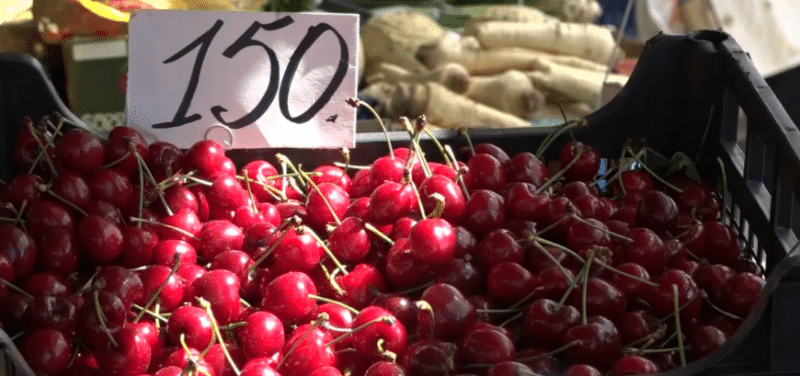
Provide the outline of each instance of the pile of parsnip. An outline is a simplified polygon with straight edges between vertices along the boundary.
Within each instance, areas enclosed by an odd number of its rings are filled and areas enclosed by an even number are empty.
[[[534,8],[519,6],[499,6],[488,8],[484,14],[471,18],[461,34],[445,30],[425,14],[396,10],[377,14],[362,27],[361,38],[364,55],[364,67],[360,93],[379,99],[379,114],[388,118],[426,116],[429,122],[443,128],[505,128],[530,126],[533,121],[559,113],[559,104],[567,113],[576,117],[588,114],[600,104],[604,79],[624,86],[627,77],[611,73],[606,79],[606,67],[622,58],[622,53],[616,48],[611,29],[590,23],[569,23],[548,15]]]

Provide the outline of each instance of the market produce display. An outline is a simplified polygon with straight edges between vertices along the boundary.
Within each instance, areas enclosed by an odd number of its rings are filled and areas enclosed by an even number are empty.
[[[365,56],[365,65],[361,93],[380,100],[379,113],[391,120],[402,116],[415,117],[425,113],[432,125],[447,128],[469,127],[473,128],[486,127],[496,128],[525,126],[542,117],[544,110],[562,107],[572,116],[579,117],[587,114],[600,105],[604,81],[625,85],[627,76],[607,72],[607,66],[621,60],[623,54],[616,44],[611,29],[583,21],[564,21],[535,8],[520,6],[497,6],[487,8],[483,14],[472,17],[459,33],[446,30],[424,14],[401,10],[379,12],[365,24],[361,33]],[[440,102],[460,102],[445,109],[435,110]],[[480,116],[463,116],[464,112]],[[421,94],[409,97],[409,92]],[[434,111],[443,116],[434,116]]]
[[[493,144],[476,144],[457,156],[445,145],[441,155],[421,155],[416,141],[426,130],[424,117],[407,123],[412,141],[365,166],[351,165],[347,157],[306,171],[281,154],[274,161],[251,160],[237,167],[218,142],[198,141],[186,153],[164,142],[147,143],[133,128],[117,127],[105,141],[81,129],[70,129],[57,114],[34,123],[28,119],[16,139],[12,157],[22,173],[0,187],[0,321],[36,373],[46,375],[315,375],[631,375],[669,370],[713,352],[732,335],[758,299],[765,284],[759,266],[747,258],[733,229],[722,220],[719,200],[707,184],[678,173],[663,177],[652,174],[641,160],[648,149],[628,146],[600,177],[600,157],[594,147],[575,140],[565,142],[552,161],[541,158],[557,134],[529,152],[510,155]],[[559,132],[581,124],[567,123]]]

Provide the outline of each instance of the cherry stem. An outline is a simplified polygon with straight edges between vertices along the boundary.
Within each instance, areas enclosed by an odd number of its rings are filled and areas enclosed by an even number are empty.
[[[687,362],[686,361],[685,349],[683,341],[683,337],[680,318],[680,314],[679,293],[677,285],[673,283],[672,287],[673,295],[674,310],[675,324],[678,342],[678,347],[681,363],[682,366],[686,366]]]
[[[114,166],[120,163],[130,156],[131,154],[128,150],[127,152],[117,159],[107,164],[100,167],[100,169],[106,169]]]
[[[588,260],[585,266],[586,270],[583,277],[583,288],[581,292],[581,320],[583,325],[587,325],[587,303],[588,275],[592,264],[595,258],[595,251],[591,250],[589,255]]]
[[[335,275],[339,270],[335,268],[334,273],[329,272],[325,266],[323,262],[319,262],[318,264],[322,270],[331,286],[335,291],[338,296],[344,296],[345,292],[338,283],[335,279]]]
[[[372,166],[356,165],[336,161],[336,162],[332,163],[337,167],[345,168],[345,167],[356,170],[361,170],[370,169],[371,167]]]
[[[133,302],[132,307],[138,310],[142,313],[146,314],[160,321],[167,322],[168,322],[168,319],[162,315],[154,311],[150,310],[138,305],[134,303]],[[160,305],[156,304],[156,308]],[[137,321],[133,321],[134,323]]]
[[[173,258],[173,265],[165,279],[158,287],[148,300],[145,305],[137,316],[133,319],[132,323],[137,323],[143,315],[158,298],[159,295],[176,272],[181,264],[180,255],[176,253]]]
[[[326,342],[326,346],[330,346],[341,341],[355,333],[365,329],[373,324],[382,323],[389,325],[393,325],[396,321],[394,317],[387,315],[383,315],[358,326],[354,328],[349,332],[335,338],[327,343]]]
[[[537,158],[541,158],[552,143],[560,136],[567,131],[571,130],[578,127],[587,125],[585,119],[578,119],[566,122],[561,126],[556,129],[548,135],[542,143],[537,150],[536,154],[535,154]]]
[[[729,312],[725,311],[716,305],[712,303],[711,303],[710,299],[705,300],[705,301],[712,309],[716,311],[722,315],[732,319],[743,321],[744,319],[740,317]]]
[[[285,192],[262,182],[257,180],[249,179],[250,183],[254,183],[260,186],[266,190],[272,197],[281,202],[285,202],[287,199]],[[237,175],[236,178],[240,180],[246,180],[245,176]],[[264,179],[269,180],[272,178],[276,178],[281,177],[281,175],[277,175],[273,177],[267,177]]]
[[[642,162],[636,152],[635,154],[629,145],[627,148],[632,157],[637,163],[640,166],[654,178],[663,184],[667,187],[674,190],[679,193],[683,193],[683,190],[673,185],[662,178],[657,174],[650,169],[647,165]]]
[[[301,226],[298,230],[306,231],[309,235],[313,237],[316,242],[322,247],[325,252],[342,274],[347,275],[348,273],[346,269],[343,264],[339,261],[330,249],[320,237],[310,228],[306,226]]]
[[[548,232],[556,227],[568,219],[572,217],[568,215],[564,215],[543,229],[539,231],[537,231],[537,235],[541,235]]]
[[[14,210],[16,209],[12,206],[14,205],[10,206],[11,210],[15,212],[17,223],[19,223],[22,229],[26,231],[27,231],[25,224],[25,222],[22,218],[23,214],[28,202],[27,200],[23,200],[19,210]]]
[[[445,150],[443,145],[440,142],[433,134],[429,129],[425,128],[423,130],[426,134],[432,141],[439,151],[442,156],[444,161],[446,165],[451,166],[452,166],[452,162],[448,154]]]
[[[572,347],[582,345],[583,341],[579,339],[571,341],[565,344],[560,347],[548,352],[533,356],[530,357],[518,358],[515,359],[516,362],[526,362],[535,361],[546,357],[555,355],[567,350]]]
[[[429,340],[433,340],[435,337],[435,321],[434,312],[432,306],[427,302],[423,300],[419,300],[414,302],[415,306],[419,309],[426,311],[428,314],[430,319],[430,323]]]
[[[572,282],[572,278],[570,274],[562,264],[556,260],[554,256],[538,241],[537,241],[535,237],[531,237],[530,239],[535,248],[542,252],[554,266],[558,267],[563,275],[567,278],[570,283]]]
[[[562,245],[548,240],[537,236],[536,235],[535,240],[545,245],[551,246],[557,248],[570,255],[578,260],[582,263],[587,262],[579,254],[566,247]]]
[[[248,171],[244,168],[243,172],[245,184],[248,194],[250,198],[253,212],[257,214],[259,213],[256,203],[255,197],[253,195],[250,184],[250,179],[248,175]]]
[[[106,319],[105,315],[100,306],[99,297],[99,290],[95,289],[93,292],[93,300],[95,311],[100,325],[102,330],[107,336],[109,338],[109,342],[115,347],[118,347],[119,345],[116,341],[108,328],[106,323]]]
[[[393,246],[395,242],[385,234],[371,224],[367,222],[364,223],[364,228],[377,236],[387,243]]]
[[[183,175],[182,178],[201,185],[209,187],[213,185],[213,182],[212,182],[187,174],[188,175]]]
[[[402,294],[406,295],[411,294],[418,291],[424,290],[425,288],[429,287],[435,283],[435,281],[429,281],[419,286],[413,287],[409,289],[401,291],[399,292]]]
[[[386,141],[388,146],[390,157],[394,159],[394,153],[390,138],[388,132],[387,128],[375,109],[371,105],[356,98],[350,98],[347,102],[356,107],[362,106],[365,108],[375,117],[385,136]]]
[[[475,156],[476,154],[472,141],[468,133],[468,132],[467,128],[462,127],[458,129],[459,136],[460,134],[465,140],[467,144],[471,154],[471,156]]]
[[[444,145],[445,150],[450,157],[452,161],[452,167],[457,173],[456,179],[459,184],[460,188],[461,188],[465,198],[467,201],[470,199],[470,195],[463,177],[467,172],[466,167],[463,168],[466,170],[462,170],[458,165],[457,160],[453,151],[450,145]]]
[[[601,227],[573,213],[569,216],[576,220],[593,228],[604,232],[611,236],[612,236],[630,243],[635,242],[632,238],[619,234],[610,230],[606,228]]]
[[[596,263],[612,272],[617,274],[634,280],[638,282],[649,286],[654,288],[658,288],[660,284],[650,281],[646,280],[631,274],[618,269],[612,266],[607,264],[600,260],[595,260]]]
[[[180,233],[185,236],[189,237],[191,239],[196,240],[200,240],[196,236],[186,230],[182,229],[178,227],[163,223],[158,221],[133,217],[129,217],[129,221],[140,223],[138,222],[154,225],[165,227]]]
[[[643,349],[645,348],[639,349],[634,348],[627,350],[631,353],[642,354],[653,354],[666,353],[670,352],[679,351],[679,354],[683,354],[684,350],[691,350],[692,346],[686,346],[682,347],[677,347],[670,348],[650,349]],[[687,364],[683,363],[681,364],[684,366]]]
[[[281,235],[273,242],[259,258],[255,260],[249,268],[249,272],[255,271],[258,265],[264,261],[277,247],[281,242],[288,234],[299,222],[299,220],[292,220],[296,217],[292,217],[286,219],[267,239],[268,240],[272,238],[277,231],[282,231]]]
[[[589,251],[591,252],[589,261],[585,262],[582,268],[579,272],[575,279],[571,282],[568,288],[563,295],[556,306],[556,310],[560,310],[563,306],[574,288],[582,281],[584,277],[588,276],[589,270],[591,263],[592,256],[594,251]],[[583,314],[581,318],[585,317]]]
[[[649,347],[653,343],[659,339],[663,337],[666,332],[667,326],[663,324],[657,330],[650,334],[636,340],[635,340],[624,346],[624,348],[632,348],[637,345],[644,343],[643,348]]]
[[[389,350],[384,348],[385,341],[383,338],[379,338],[376,342],[376,347],[379,353],[384,360],[394,363],[397,359],[397,354]]]
[[[245,326],[246,324],[245,320],[240,322],[236,322],[230,323],[226,325],[220,326],[220,329],[225,330],[230,330]]]
[[[720,172],[722,180],[722,192],[723,198],[727,191],[727,177],[725,165],[721,157],[717,157],[717,160],[720,167]],[[720,211],[720,222],[725,223],[727,218],[727,213],[723,206],[723,210]]]
[[[565,166],[555,174],[552,176],[534,192],[535,195],[539,195],[557,181],[574,165],[579,161],[581,156],[585,153],[585,148],[579,148],[579,149],[573,159]]]
[[[328,298],[313,294],[308,294],[309,298],[311,298],[322,302],[335,304],[341,307],[346,309],[356,315],[360,312],[356,309],[346,304],[336,300]]]
[[[312,331],[317,328],[325,324],[329,319],[329,315],[324,312],[320,313],[311,325],[282,357],[278,364],[275,367],[276,372],[293,353]]]
[[[503,314],[517,312],[522,310],[524,309],[518,308],[513,309],[511,308],[506,308],[504,309],[476,309],[477,314],[478,313],[500,314]]]
[[[201,307],[205,309],[206,312],[210,319],[213,331],[215,335],[218,339],[222,350],[227,360],[234,372],[237,376],[241,374],[241,372],[238,368],[231,356],[224,341],[222,340],[223,336],[221,334],[219,326],[217,320],[216,320],[212,311],[210,302],[205,299],[201,297],[198,297],[198,301]]]
[[[282,154],[278,153],[275,156],[278,161],[283,165],[285,164],[287,166],[297,175],[303,177],[309,181],[308,175],[304,175],[300,173],[300,172],[295,166],[289,159],[289,158]],[[308,195],[307,194],[306,190],[302,187],[298,185],[295,185],[295,189],[304,196]]]
[[[61,196],[51,190],[44,184],[39,184],[37,187],[40,192],[46,193],[55,198],[59,201],[73,209],[85,217],[89,215],[86,212],[73,203],[65,199]]]
[[[332,216],[336,224],[339,225],[341,224],[341,220],[332,207],[326,196],[322,192],[314,181],[304,172],[300,169],[300,173],[307,181],[312,187],[314,191],[316,191],[325,204]]]
[[[153,185],[157,195],[163,206],[168,216],[172,216],[174,214],[165,199],[163,193],[149,168],[147,167],[146,163],[133,144],[132,143],[128,146],[142,168],[148,181]]]
[[[421,197],[415,183],[414,184],[413,179],[409,179],[408,182],[411,186],[414,192],[415,197],[420,211],[421,219],[427,219],[428,217],[425,212],[424,206],[422,202]]]
[[[700,296],[699,293],[698,295],[691,299],[683,305],[679,307],[679,311],[681,311],[691,304],[696,299]],[[666,322],[675,315],[675,311],[667,315],[659,320],[660,324]]]
[[[347,174],[347,173],[349,169],[351,160],[349,148],[343,146],[340,150],[340,154],[345,162],[344,161],[343,172],[342,176],[343,175]]]
[[[47,151],[46,147],[43,143],[37,132],[31,123],[29,123],[28,128],[33,138],[37,144],[41,151],[44,159],[54,178],[57,176],[57,171],[54,164]]]
[[[437,218],[441,216],[445,209],[446,203],[446,198],[441,194],[436,192],[428,196],[432,198],[437,202],[433,210],[428,216],[428,218]]]
[[[524,317],[525,313],[526,312],[520,312],[510,318],[499,324],[500,327],[503,327],[508,324],[520,318]]]
[[[31,300],[35,298],[29,293],[23,290],[17,286],[8,281],[4,279],[0,279],[0,283],[4,286],[10,289],[15,292],[20,294]]]
[[[409,150],[414,152],[409,152],[409,157],[418,156],[426,178],[431,176],[431,171],[424,153],[421,148],[419,141],[421,136],[421,130],[426,126],[424,115],[421,116],[416,119],[416,127],[412,126],[408,118],[404,117],[399,118],[402,124],[403,124],[410,136],[410,145]]]

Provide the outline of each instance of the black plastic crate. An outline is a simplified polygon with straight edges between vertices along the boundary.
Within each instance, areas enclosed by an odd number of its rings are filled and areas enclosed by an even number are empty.
[[[705,31],[685,36],[658,36],[649,41],[633,74],[623,91],[607,105],[587,117],[588,127],[576,132],[576,137],[599,148],[604,157],[615,158],[627,140],[646,139],[649,146],[667,157],[680,150],[695,160],[701,176],[713,182],[720,182],[719,157],[725,166],[728,187],[722,196],[728,222],[738,230],[745,247],[769,276],[759,303],[734,336],[714,353],[687,366],[661,375],[800,375],[800,351],[794,340],[800,337],[800,322],[794,316],[800,307],[800,256],[786,254],[797,243],[800,232],[800,140],[798,130],[747,56],[730,36],[721,32]],[[36,119],[57,110],[74,121],[78,121],[61,102],[41,67],[33,58],[17,55],[0,55],[0,179],[6,180],[14,172],[9,150],[23,117],[28,115]],[[535,149],[546,135],[544,129],[478,130],[470,132],[474,142],[493,142],[511,154]],[[307,168],[341,159],[337,150],[264,149],[260,150],[230,150],[227,155],[238,163],[257,158],[274,161],[274,154],[279,151]],[[357,147],[351,151],[353,164],[367,163],[389,152],[382,134],[359,133]],[[33,376],[6,335],[0,331],[0,343],[5,347],[10,375]],[[458,149],[466,144],[455,131],[435,132],[440,140]],[[407,134],[394,132],[390,136],[397,147],[408,143]],[[423,147],[428,155],[439,155],[431,141],[423,137]]]

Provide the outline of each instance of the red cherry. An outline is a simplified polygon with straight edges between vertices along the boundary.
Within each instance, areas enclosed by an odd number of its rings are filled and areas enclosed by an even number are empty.
[[[477,294],[483,291],[485,278],[485,272],[479,269],[471,260],[471,256],[466,256],[466,258],[453,258],[438,266],[436,280],[437,283],[445,283],[456,287],[462,294],[467,295]]]
[[[659,329],[660,324],[658,320],[650,311],[644,310],[636,310],[624,313],[618,320],[617,323],[619,330],[622,343],[627,344],[641,339],[650,335]]]
[[[26,201],[30,204],[41,198],[42,192],[38,189],[44,183],[41,177],[35,174],[22,174],[10,181],[6,187],[8,194],[8,202],[18,209],[21,208],[22,203]]]
[[[527,334],[543,344],[550,346],[561,343],[564,333],[573,326],[580,324],[580,313],[575,307],[568,305],[563,305],[558,309],[558,302],[548,299],[538,299],[529,305],[525,312],[524,321]]]
[[[373,190],[385,182],[393,182],[398,183],[402,180],[404,168],[405,166],[403,161],[396,156],[393,158],[389,156],[385,156],[375,160],[369,170],[369,181]]]
[[[666,231],[673,231],[677,223],[679,210],[674,200],[663,192],[655,190],[651,190],[643,195],[637,211],[637,225],[641,227],[647,227],[660,234]]]
[[[301,326],[290,336],[298,339],[287,341],[281,352],[281,365],[276,369],[284,376],[307,376],[317,369],[328,366],[332,366],[336,364],[336,354],[331,347],[325,344],[331,339],[319,328],[314,328],[309,330]],[[288,353],[291,348],[292,352]]]
[[[603,375],[600,371],[593,367],[589,365],[585,364],[576,364],[571,366],[564,372],[562,376],[601,376]]]
[[[153,259],[153,253],[154,249],[158,243],[158,239],[154,232],[143,228],[139,228],[133,225],[129,225],[122,228],[123,238],[123,248],[119,262],[121,266],[132,268],[143,266],[151,263]]]
[[[198,242],[193,237],[197,236],[202,228],[202,225],[196,213],[188,208],[183,208],[170,216],[166,216],[161,219],[162,223],[183,230],[187,233],[174,230],[171,227],[159,226],[157,228],[159,238],[163,240],[167,240],[171,239],[187,241],[191,244]],[[191,237],[185,233],[192,235]]]
[[[217,172],[226,158],[222,145],[212,140],[202,140],[194,144],[187,152],[185,156],[185,161],[189,167],[197,169],[202,177],[209,177]]]
[[[517,153],[507,164],[508,172],[508,180],[511,182],[520,182],[529,183],[537,187],[541,186],[550,176],[550,172],[544,163],[533,154],[528,152]]]
[[[20,277],[29,274],[35,266],[37,259],[37,249],[36,244],[31,236],[20,228],[7,225],[0,225],[0,254],[10,261],[13,267],[15,276]]]
[[[730,227],[720,222],[714,221],[712,222],[707,222],[702,225],[702,249],[695,253],[698,257],[705,258],[712,263],[717,263],[727,265],[732,265],[741,257],[742,251],[737,238],[736,232]]]
[[[175,254],[179,255],[181,265],[195,264],[197,261],[197,254],[195,248],[190,244],[182,240],[171,240],[160,240],[153,249],[152,263],[156,265],[161,265],[169,267],[173,267],[175,260]]]
[[[567,330],[564,335],[564,343],[569,343],[576,340],[580,340],[579,344],[569,347],[566,351],[567,358],[574,362],[585,363],[598,367],[598,369],[609,369],[622,354],[619,334],[614,324],[606,318],[601,316],[590,316],[587,324],[577,325]]]
[[[36,140],[32,134],[31,129],[23,126],[17,134],[12,149],[12,157],[14,161],[21,170],[29,170],[33,165],[37,158],[40,149]],[[52,158],[54,153],[52,149],[48,149],[48,153]],[[41,163],[38,167],[42,167]]]
[[[355,217],[347,217],[328,236],[328,241],[330,250],[341,262],[350,263],[358,262],[364,259],[371,249],[371,242],[370,237],[365,229],[363,220]]]
[[[121,253],[123,249],[123,234],[121,229],[116,223],[109,219],[96,214],[90,214],[79,223],[78,230],[79,238],[87,256],[97,263],[107,263],[117,258]]]
[[[367,306],[376,296],[386,291],[387,289],[385,278],[374,266],[367,264],[358,264],[347,275],[336,277],[336,281],[344,291],[344,295],[340,297],[342,302],[355,308],[360,309]]]
[[[635,355],[627,355],[617,360],[611,371],[611,375],[616,376],[651,374],[661,372],[660,367],[650,360],[641,356]]]
[[[346,190],[340,186],[333,183],[322,183],[317,185],[317,189],[310,191],[306,202],[306,206],[309,212],[308,216],[309,224],[314,228],[323,230],[327,224],[336,223],[336,219],[341,219],[344,215],[350,203],[350,197]]]
[[[121,210],[125,211],[134,207],[138,201],[131,183],[130,179],[126,176],[113,169],[98,170],[90,176],[88,182],[93,200],[98,200],[107,201]]]
[[[713,352],[725,343],[729,337],[716,327],[709,325],[704,325],[697,328],[691,340],[692,346],[692,356],[697,359],[701,358]]]
[[[689,275],[682,271],[674,269],[669,269],[661,275],[656,282],[660,286],[654,289],[648,294],[645,297],[652,307],[653,312],[660,318],[674,312],[674,295],[672,286],[676,284],[678,291],[678,298],[679,306],[682,307],[691,301],[693,302],[681,310],[681,319],[686,322],[690,322],[698,317],[702,301],[699,295],[699,289]]]
[[[510,219],[515,220],[532,221],[541,224],[548,220],[548,216],[550,196],[545,193],[536,195],[536,186],[528,183],[512,183],[506,190],[503,197],[504,201],[505,209]]]
[[[310,272],[319,262],[324,251],[307,229],[298,229],[292,228],[284,238],[278,244],[273,253],[274,262],[273,264],[276,272],[281,273],[287,271],[298,271],[306,273]]]
[[[140,278],[144,287],[144,291],[141,298],[135,301],[139,306],[144,306],[147,302],[156,292],[159,287],[167,281],[163,288],[159,293],[158,297],[161,311],[172,312],[184,301],[184,292],[185,288],[184,283],[181,277],[177,275],[173,275],[167,280],[171,268],[161,265],[153,265],[140,272]]]
[[[444,199],[444,210],[441,215],[442,218],[451,222],[458,221],[464,212],[466,204],[466,200],[461,190],[453,179],[440,175],[432,175],[424,180],[419,187],[420,196],[424,209],[429,213],[433,211],[437,204],[437,202],[433,197],[434,192],[440,194]]]
[[[586,309],[588,315],[599,315],[614,321],[618,319],[626,310],[627,306],[627,297],[612,284],[600,278],[589,278],[586,284]],[[570,296],[570,302],[575,306],[581,306],[582,302],[582,292],[576,288]]]
[[[431,264],[425,262],[414,256],[411,250],[409,240],[402,238],[397,240],[388,252],[385,262],[385,269],[387,277],[393,287],[397,290],[402,290],[420,286],[436,278],[436,272]]]
[[[402,184],[395,182],[385,182],[373,190],[370,196],[368,209],[368,221],[380,224],[385,224],[392,223],[398,219],[406,216],[410,214],[415,203],[415,193],[410,184]]]
[[[106,333],[102,328],[96,309],[99,305],[100,310],[104,316],[104,322],[107,329],[112,335],[116,335],[121,330],[125,327],[127,313],[127,309],[123,301],[117,296],[112,293],[105,291],[98,291],[98,300],[99,304],[95,304],[92,297],[88,297],[87,302],[83,304],[78,313],[76,325],[76,333],[88,347],[94,350],[98,350],[110,343]]]
[[[317,295],[317,290],[311,278],[307,275],[301,272],[289,272],[277,277],[263,287],[262,292],[263,299],[261,305],[263,309],[273,312],[277,316],[284,322],[294,321],[307,316],[314,308],[316,301],[309,298],[309,294]]]
[[[135,176],[138,170],[136,157],[130,153],[130,145],[134,146],[136,150],[143,158],[147,157],[149,150],[145,139],[139,132],[132,128],[124,126],[113,127],[108,136],[108,141],[104,146],[104,164],[109,164],[115,162],[114,167],[122,172],[127,176]]]
[[[430,304],[434,313],[432,323],[429,313],[419,309],[418,316],[417,335],[421,338],[429,338],[431,326],[433,324],[434,338],[445,340],[460,340],[463,335],[463,329],[474,323],[477,319],[476,311],[469,302],[454,286],[438,283],[430,286],[423,293],[420,299]]]
[[[478,329],[473,331],[469,332],[463,340],[460,350],[460,357],[463,363],[470,364],[495,364],[513,360],[515,356],[515,350],[513,342],[505,335],[498,331],[490,329]]]
[[[79,129],[71,129],[63,134],[63,136],[56,142],[55,153],[57,159],[69,170],[81,173],[91,173],[100,169],[104,160],[104,148],[100,139],[87,131]]]
[[[144,288],[143,283],[139,276],[134,272],[128,269],[114,265],[108,265],[100,268],[93,283],[95,287],[105,291],[108,291],[120,297],[127,306],[134,301],[137,301],[144,296]]]
[[[66,369],[69,362],[72,351],[72,347],[69,342],[67,337],[60,330],[49,328],[42,328],[25,335],[20,346],[20,352],[27,363],[36,374],[45,375],[59,375]]]
[[[380,361],[373,364],[368,368],[364,374],[364,376],[404,376],[406,375],[401,366],[395,363],[384,361]]]
[[[691,275],[698,287],[706,292],[711,300],[718,303],[720,300],[723,288],[728,279],[737,273],[732,269],[724,265],[718,264],[704,264],[698,266]]]
[[[723,308],[729,312],[743,318],[747,317],[750,312],[754,308],[760,297],[765,284],[764,279],[756,275],[745,272],[732,275],[725,283],[720,294],[720,298]]]
[[[420,221],[412,227],[409,237],[409,244],[411,252],[414,256],[426,263],[433,264],[440,264],[452,258],[456,248],[456,234],[452,227],[446,220],[439,218],[428,218]]]
[[[173,311],[168,320],[167,327],[167,334],[172,342],[180,345],[182,336],[187,346],[197,349],[204,349],[209,346],[213,337],[213,332],[211,319],[204,309],[194,306],[181,306]]]
[[[52,201],[45,199],[40,199],[28,205],[26,217],[26,227],[28,232],[35,238],[45,236],[51,231],[55,229],[63,229],[71,231],[75,230],[75,221],[66,206],[58,202]]]
[[[566,166],[576,158],[579,159],[565,172],[565,177],[570,181],[591,181],[597,174],[599,169],[600,159],[599,152],[593,147],[591,147],[579,141],[567,141],[560,150],[558,159],[562,167]],[[582,150],[582,154],[578,155]]]
[[[462,218],[462,225],[471,232],[477,235],[482,235],[499,228],[506,222],[505,213],[503,209],[504,205],[503,197],[493,191],[485,190],[478,190],[473,192],[465,208],[465,212]]]
[[[218,269],[208,271],[193,282],[191,288],[196,297],[201,297],[205,299],[209,302],[215,318],[222,325],[226,325],[238,315],[240,304],[240,282],[238,277],[232,272],[222,269]]]
[[[156,181],[162,181],[180,172],[184,165],[184,154],[176,147],[170,143],[159,141],[151,143],[148,147],[148,151],[145,157],[145,161],[147,166],[153,175]]]
[[[529,271],[519,264],[515,262],[504,261],[497,263],[491,267],[487,277],[487,282],[488,292],[493,301],[497,302],[500,306],[509,306],[517,302],[526,296],[532,291],[536,281],[535,277]]]
[[[614,274],[611,278],[611,283],[622,293],[629,298],[636,297],[642,297],[652,288],[648,285],[630,277],[618,274]],[[623,263],[616,266],[617,269],[640,279],[647,281],[651,281],[650,275],[645,268],[638,264],[634,263]]]
[[[244,235],[241,228],[226,220],[212,220],[203,224],[198,235],[200,246],[197,250],[199,256],[209,261],[222,252],[241,249],[244,239]]]
[[[494,157],[488,154],[477,154],[468,160],[467,166],[469,171],[465,177],[470,180],[470,187],[474,190],[484,189],[499,192],[504,188],[507,183],[507,178],[506,171],[501,162]]]
[[[647,228],[633,228],[625,235],[633,240],[633,242],[628,243],[625,252],[624,259],[628,262],[636,263],[642,266],[652,275],[658,275],[667,267],[667,255],[664,243],[655,232]]]
[[[609,247],[611,243],[610,235],[608,234],[608,230],[605,224],[595,219],[588,219],[584,221],[572,221],[567,230],[567,247],[576,250],[589,246],[600,247]]]
[[[152,356],[152,352],[150,346],[144,337],[137,333],[132,326],[128,326],[122,328],[115,337],[118,347],[109,342],[104,348],[97,352],[97,357],[99,368],[104,374],[115,375],[137,375],[145,372],[149,366]]]
[[[371,169],[363,169],[357,171],[353,178],[351,182],[349,194],[350,194],[352,198],[368,197],[372,190],[372,186],[370,180],[370,175]]]
[[[457,347],[454,343],[446,342],[439,340],[420,340],[408,346],[408,351],[403,355],[400,361],[401,365],[408,375],[421,376],[428,376],[445,375],[455,373],[455,364],[454,359]]]
[[[621,173],[619,177],[619,181],[614,181],[610,187],[612,195],[616,195],[620,193],[620,184],[626,194],[644,194],[654,189],[654,184],[652,179],[647,172],[640,170],[626,170]]]
[[[352,324],[353,328],[372,323],[360,330],[352,332],[352,339],[354,348],[360,353],[366,355],[380,355],[384,351],[390,351],[396,354],[403,353],[407,346],[407,334],[405,328],[400,321],[393,316],[385,309],[375,306],[368,306],[360,311],[356,316]],[[377,344],[381,339],[381,345]]]

